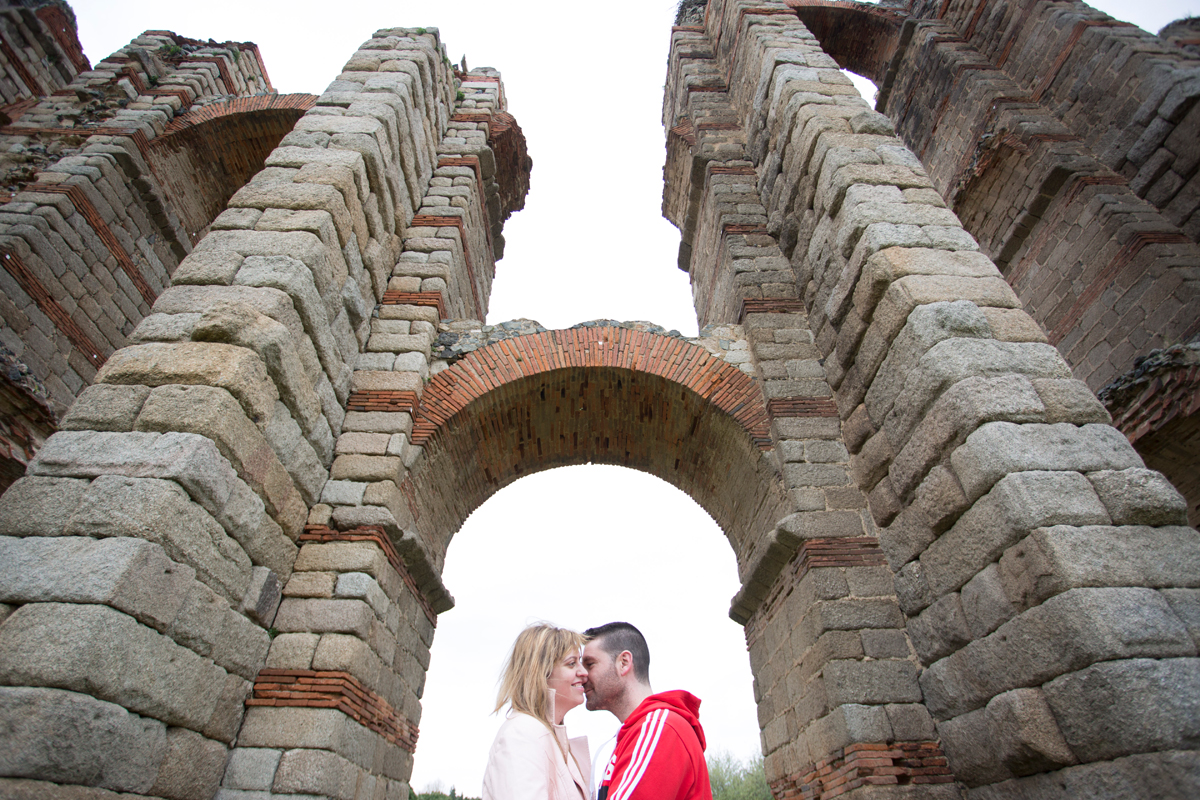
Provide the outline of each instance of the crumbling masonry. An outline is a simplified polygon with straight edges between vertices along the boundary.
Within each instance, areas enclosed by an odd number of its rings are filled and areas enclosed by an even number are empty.
[[[679,266],[690,274],[701,335],[689,340],[643,323],[594,322],[558,331],[523,322],[484,327],[504,219],[522,206],[532,165],[495,70],[455,70],[435,29],[379,29],[320,96],[274,94],[255,46],[150,31],[90,69],[64,2],[33,0],[0,9],[0,167],[8,194],[0,211],[0,447],[7,490],[0,502],[0,795],[14,798],[260,800],[273,797],[405,800],[418,738],[420,700],[437,618],[454,604],[440,578],[448,542],[474,508],[524,473],[593,461],[647,470],[687,492],[717,520],[735,552],[742,586],[729,613],[745,626],[768,778],[776,798],[1186,798],[1200,793],[1200,534],[1187,524],[1200,502],[1200,301],[1200,65],[1194,28],[1182,24],[1162,40],[1070,0],[896,0],[873,6],[835,0],[686,1],[669,41],[664,212],[682,231]],[[871,77],[882,89],[874,112],[859,98],[838,65]]]

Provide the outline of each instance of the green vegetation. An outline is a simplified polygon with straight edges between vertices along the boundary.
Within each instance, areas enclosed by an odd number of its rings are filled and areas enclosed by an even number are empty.
[[[448,794],[436,790],[412,795],[415,800],[479,800],[479,798],[473,798],[456,794],[455,788],[451,787]]]
[[[713,800],[772,800],[772,796],[766,780],[762,756],[756,756],[744,764],[727,752],[720,752],[709,756],[707,760]]]
[[[183,55],[184,51],[181,47],[175,44],[163,44],[158,51],[159,55],[170,58]]]
[[[757,756],[744,763],[740,761],[727,752],[720,752],[709,756],[707,760],[713,800],[773,800],[766,780],[762,756]],[[450,787],[448,794],[440,790],[440,784],[435,782],[423,793],[412,793],[413,800],[479,800],[456,793],[455,787]]]

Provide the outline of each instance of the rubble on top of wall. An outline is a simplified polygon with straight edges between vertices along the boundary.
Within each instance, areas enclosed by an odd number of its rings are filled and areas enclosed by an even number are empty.
[[[478,320],[460,319],[444,319],[439,326],[439,334],[432,344],[432,357],[435,362],[431,369],[433,374],[453,364],[469,353],[504,340],[522,336],[545,333],[549,330],[536,321],[524,318],[486,325]],[[702,347],[714,355],[752,375],[748,345],[743,328],[739,325],[708,325],[701,330],[698,337],[685,337],[677,330],[670,330],[649,321],[620,321],[609,319],[598,319],[578,323],[567,329],[598,328],[619,328],[657,334],[684,340]]]

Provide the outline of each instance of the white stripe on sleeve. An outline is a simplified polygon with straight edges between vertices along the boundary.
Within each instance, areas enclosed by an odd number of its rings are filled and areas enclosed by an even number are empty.
[[[636,787],[653,757],[656,746],[663,729],[669,713],[667,709],[657,709],[649,714],[641,726],[631,762],[623,775],[614,795],[610,795],[611,800],[627,800]]]

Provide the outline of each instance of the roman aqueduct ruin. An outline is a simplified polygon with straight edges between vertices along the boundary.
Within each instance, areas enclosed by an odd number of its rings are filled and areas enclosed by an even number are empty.
[[[0,9],[1,164],[7,193],[0,209],[0,456],[0,795],[16,798],[258,800],[273,797],[406,800],[435,625],[453,602],[440,577],[448,542],[474,508],[520,476],[559,465],[605,462],[650,472],[688,493],[718,521],[736,555],[741,586],[729,614],[745,627],[768,778],[776,798],[1188,798],[1200,788],[1200,307],[1200,47],[1188,23],[1154,36],[1071,0],[895,0],[875,6],[840,0],[687,1],[671,34],[663,120],[667,143],[663,212],[678,228],[702,334],[689,340],[643,324],[593,323],[561,331],[484,324],[505,219],[525,202],[531,161],[496,71],[455,69],[434,29],[384,28],[371,35],[321,96],[275,94],[254,44],[201,42],[152,29],[92,68],[80,49],[70,8],[58,0],[29,0]],[[873,111],[839,70],[871,77],[882,90]]]

